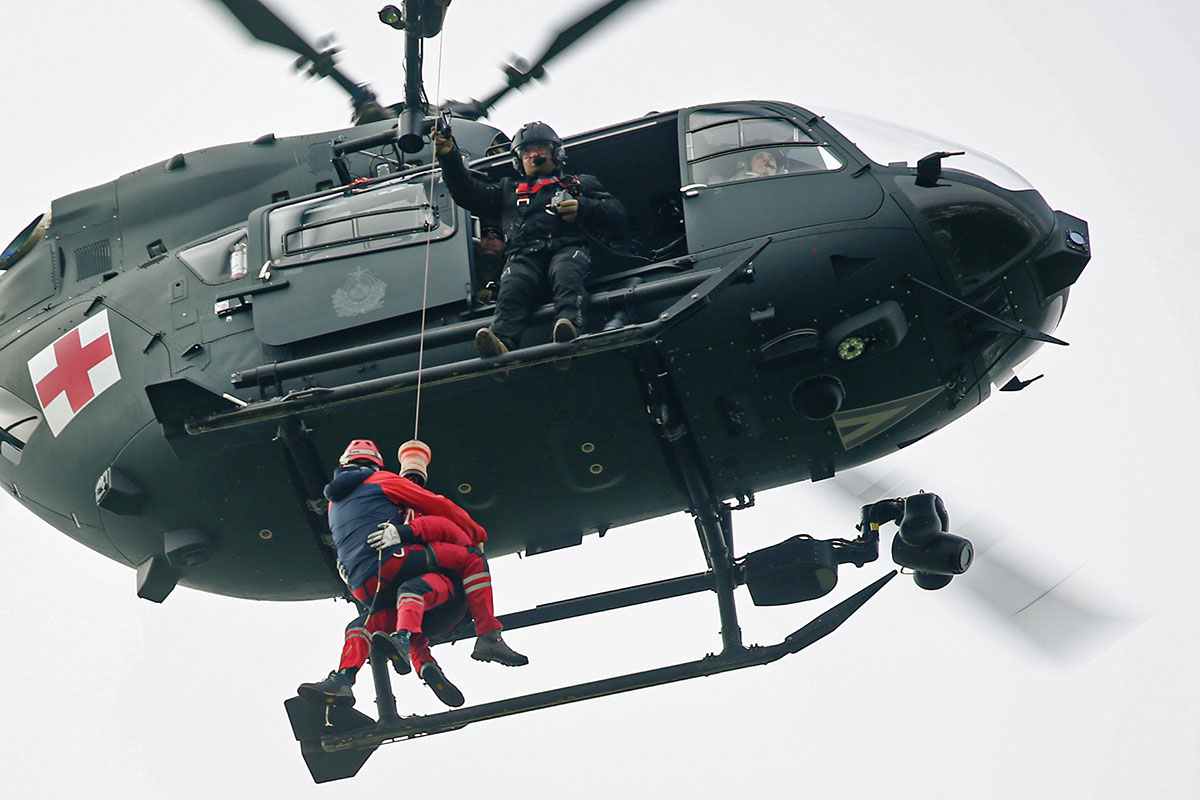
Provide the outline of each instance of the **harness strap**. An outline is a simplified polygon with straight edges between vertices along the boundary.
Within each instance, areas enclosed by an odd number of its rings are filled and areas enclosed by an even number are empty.
[[[536,182],[522,181],[516,185],[517,204],[518,208],[523,208],[529,205],[533,196],[546,187],[559,185],[563,180],[558,176],[541,177]]]

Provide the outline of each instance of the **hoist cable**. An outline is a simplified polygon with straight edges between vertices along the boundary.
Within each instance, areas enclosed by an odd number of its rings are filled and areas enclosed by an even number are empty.
[[[429,271],[433,238],[431,230],[426,243],[422,301],[421,322],[419,342],[413,439],[419,439],[419,423],[421,403],[424,348],[424,339],[426,327]],[[443,43],[445,35],[443,21],[443,31],[438,44],[438,56],[435,83],[435,112],[439,109],[441,100],[440,85],[442,70]],[[429,173],[428,201],[432,213],[436,207],[434,195],[435,183],[435,170],[432,162],[436,157],[436,150],[431,131],[430,152],[431,161]]]

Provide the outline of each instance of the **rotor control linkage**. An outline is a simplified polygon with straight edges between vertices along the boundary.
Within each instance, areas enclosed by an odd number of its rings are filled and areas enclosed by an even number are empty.
[[[905,498],[886,499],[861,507],[861,520],[857,527],[865,537],[873,537],[877,540],[880,526],[891,522],[898,522],[899,530],[892,542],[892,558],[900,566],[913,570],[914,582],[922,588],[932,590],[943,588],[957,575],[964,573],[973,562],[973,546],[970,541],[949,532],[950,518],[942,499],[936,494],[922,492]]]

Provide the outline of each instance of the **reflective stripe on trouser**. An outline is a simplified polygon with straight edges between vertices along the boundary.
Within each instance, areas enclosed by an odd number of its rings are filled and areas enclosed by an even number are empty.
[[[339,670],[350,668],[356,669],[360,668],[366,663],[370,650],[370,635],[371,631],[368,627],[369,621],[368,616],[365,612],[353,620],[346,628],[343,649],[339,666]]]
[[[445,602],[454,596],[454,587],[450,578],[439,573],[427,573],[419,577],[407,580],[399,587],[396,610],[396,630],[406,630],[416,634],[422,632],[422,620],[426,609],[435,607]]]
[[[454,596],[454,587],[452,581],[445,575],[438,573],[428,573],[419,577],[406,581],[400,586],[397,600],[395,630],[406,630],[411,632],[410,660],[414,669],[419,676],[423,664],[434,660],[430,652],[428,641],[422,633],[422,622],[425,611],[446,602]]]
[[[428,545],[434,552],[440,568],[451,572],[462,581],[466,604],[474,620],[476,634],[482,634],[503,628],[501,624],[495,617],[490,576],[486,562],[478,550],[445,543],[435,543]]]
[[[429,587],[430,579],[440,587],[447,587],[437,598],[422,598],[421,614],[416,624],[419,632],[425,611],[436,607],[455,595],[453,585],[446,576],[429,574],[408,579],[397,586],[395,582],[407,569],[411,570],[416,556],[421,555],[415,563],[425,568],[430,560],[427,555],[431,546],[409,549],[409,553],[398,554],[382,561],[378,576],[371,576],[363,585],[350,592],[364,606],[375,609],[364,625],[366,636],[354,634],[353,629],[360,626],[361,616],[348,626],[339,669],[351,667],[360,668],[366,663],[370,652],[369,634],[379,631],[390,633],[402,628],[413,630],[397,624],[397,595],[410,589],[410,581],[426,578],[424,586]],[[410,651],[413,666],[418,672],[423,664],[433,660],[425,637],[414,632]],[[456,564],[464,563],[461,555],[466,553],[466,547],[446,544],[442,551],[442,557]],[[441,620],[446,626],[453,627],[458,621],[458,617]],[[450,547],[459,550],[459,559],[449,553]]]
[[[348,626],[339,670],[350,668],[361,669],[367,662],[371,646],[370,635],[378,630],[390,633],[396,630],[396,609],[391,607],[378,611],[366,618],[364,625],[362,615]],[[418,674],[423,664],[434,661],[428,641],[423,634],[415,634],[411,640],[410,659]]]
[[[411,570],[414,563],[409,556],[422,556],[415,563],[424,566],[427,562],[423,552],[425,548],[410,549],[409,554],[403,551],[389,558],[383,559],[377,576],[371,576],[362,586],[352,590],[351,594],[363,605],[374,609],[363,625],[361,616],[348,625],[339,669],[350,667],[361,668],[367,661],[370,651],[370,634],[379,631],[391,633],[404,627],[397,625],[397,594],[405,592],[413,581],[432,578],[434,583],[444,582],[449,588],[439,599],[431,598],[422,603],[422,617],[426,607],[432,609],[454,595],[453,586],[445,576],[427,574],[406,580],[397,587],[395,581],[404,574],[406,567]],[[418,672],[423,664],[434,660],[431,655],[428,642],[420,632],[420,617],[418,617],[417,628],[411,641],[410,655],[414,669]],[[354,630],[360,626],[366,633],[360,634]]]

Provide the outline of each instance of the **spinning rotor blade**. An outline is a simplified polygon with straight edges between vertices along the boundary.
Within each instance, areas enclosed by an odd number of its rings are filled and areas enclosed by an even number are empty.
[[[293,52],[299,56],[298,66],[309,65],[305,68],[311,74],[323,77],[330,77],[348,93],[355,108],[357,117],[361,117],[365,108],[375,104],[375,94],[365,85],[359,85],[334,65],[336,51],[333,47],[319,52],[286,23],[259,0],[217,0],[230,11],[252,36],[259,40]]]
[[[545,74],[545,64],[579,40],[617,11],[635,0],[608,0],[558,33],[546,51],[531,64],[519,58],[504,68],[508,84],[483,100],[461,103],[452,101],[445,104],[455,115],[470,119],[478,119],[486,116],[496,103],[511,91],[522,87],[532,80],[541,79]]]
[[[954,581],[976,603],[1040,651],[1056,660],[1069,663],[1080,663],[1106,648],[1133,627],[1133,620],[1115,616],[1067,585],[1073,573],[1053,579],[1006,553],[1001,545],[1006,528],[977,515],[956,523],[952,496],[947,503],[951,513],[951,532],[972,540],[975,546],[975,560],[969,570]],[[861,468],[842,474],[831,483],[860,506],[885,498],[912,495],[923,487],[897,469],[883,476],[872,475]],[[891,539],[880,542],[881,550],[887,551]]]

